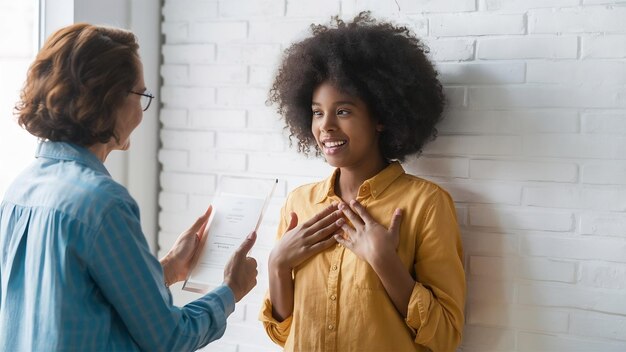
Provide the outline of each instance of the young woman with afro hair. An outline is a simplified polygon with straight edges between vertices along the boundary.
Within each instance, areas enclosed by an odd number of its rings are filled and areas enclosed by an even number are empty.
[[[447,192],[433,183],[405,173],[400,163],[407,155],[420,153],[425,143],[436,136],[436,124],[440,120],[445,101],[440,82],[423,45],[407,28],[377,21],[364,11],[348,23],[335,18],[330,25],[312,25],[312,36],[287,48],[270,93],[270,101],[276,105],[301,153],[321,155],[336,169],[325,181],[301,186],[290,193],[282,210],[278,232],[280,237],[269,257],[269,293],[264,302],[260,317],[270,338],[288,351],[454,351],[460,344],[464,320],[465,284],[461,241],[453,201]],[[311,219],[299,224],[299,219]]]

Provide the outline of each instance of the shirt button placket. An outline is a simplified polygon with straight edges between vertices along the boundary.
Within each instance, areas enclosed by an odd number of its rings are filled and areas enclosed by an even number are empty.
[[[337,246],[334,251],[328,276],[327,288],[328,298],[327,303],[326,318],[327,316],[326,325],[327,331],[325,335],[325,351],[336,351],[337,347],[337,320],[338,288],[339,270],[343,256],[344,248],[341,246]]]

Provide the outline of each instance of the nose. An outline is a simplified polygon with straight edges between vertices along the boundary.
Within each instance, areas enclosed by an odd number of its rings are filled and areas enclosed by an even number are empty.
[[[334,113],[327,113],[321,119],[319,127],[321,131],[326,132],[335,131],[337,127],[336,124],[336,117]]]

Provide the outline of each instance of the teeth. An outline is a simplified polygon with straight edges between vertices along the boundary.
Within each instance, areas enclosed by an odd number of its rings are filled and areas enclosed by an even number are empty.
[[[329,147],[330,148],[340,146],[345,144],[347,142],[343,141],[333,141],[329,142],[325,142],[324,145],[325,147]]]

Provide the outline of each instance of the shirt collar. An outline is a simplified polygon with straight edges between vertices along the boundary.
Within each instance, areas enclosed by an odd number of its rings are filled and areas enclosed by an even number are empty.
[[[363,182],[359,193],[363,192],[368,193],[375,199],[381,195],[388,187],[394,181],[399,177],[406,173],[398,161],[393,161],[386,168],[371,178]],[[334,188],[336,178],[339,173],[339,168],[337,168],[330,177],[323,182],[315,199],[316,203],[321,203],[328,198],[335,195]]]
[[[110,175],[103,163],[91,152],[87,148],[74,144],[63,142],[44,141],[39,143],[35,156],[44,158],[69,161],[74,161],[95,170],[110,176]]]

